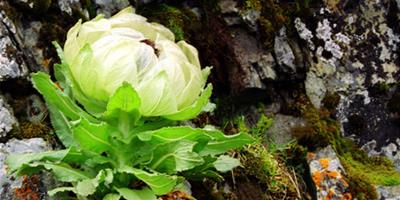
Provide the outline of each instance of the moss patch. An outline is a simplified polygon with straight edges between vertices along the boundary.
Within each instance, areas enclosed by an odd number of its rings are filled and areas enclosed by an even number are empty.
[[[304,95],[299,97],[297,101],[289,106],[295,113],[299,112],[301,116],[307,120],[306,126],[302,127],[298,127],[293,130],[293,133],[298,139],[301,144],[307,147],[311,150],[331,144],[336,151],[347,174],[347,180],[350,185],[350,189],[353,196],[359,199],[377,199],[377,194],[375,189],[375,185],[383,185],[385,186],[400,185],[400,173],[396,171],[393,163],[386,158],[378,157],[370,157],[355,144],[350,140],[342,136],[340,132],[340,126],[338,122],[330,117],[330,113],[329,109],[325,108],[318,109],[314,108],[307,98]]]

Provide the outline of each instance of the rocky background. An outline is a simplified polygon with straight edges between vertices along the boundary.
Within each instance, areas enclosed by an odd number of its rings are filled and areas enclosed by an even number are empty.
[[[51,41],[57,41],[62,45],[68,29],[79,19],[88,20],[100,13],[110,16],[130,4],[136,8],[136,12],[171,29],[179,40],[185,40],[198,48],[203,66],[213,66],[210,82],[215,86],[213,100],[218,107],[212,114],[204,114],[189,123],[199,126],[212,123],[230,134],[245,130],[258,138],[258,142],[232,154],[241,159],[243,167],[225,175],[225,181],[205,180],[191,182],[192,196],[198,199],[236,199],[240,200],[277,199],[400,199],[400,161],[400,11],[400,0],[185,0],[0,0],[0,141],[0,199],[49,199],[45,190],[55,184],[49,174],[39,174],[32,177],[15,177],[6,175],[7,167],[3,162],[8,154],[16,152],[37,152],[60,147],[52,132],[45,104],[29,83],[29,72],[45,71],[51,74],[53,65],[59,61]],[[162,199],[180,199],[171,195]]]

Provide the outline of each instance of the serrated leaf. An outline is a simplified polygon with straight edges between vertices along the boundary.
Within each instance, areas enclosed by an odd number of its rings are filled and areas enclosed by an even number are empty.
[[[56,179],[62,182],[77,182],[86,179],[91,179],[90,175],[80,170],[72,168],[72,167],[65,163],[48,163],[41,161],[25,164],[19,168],[17,172],[19,175],[26,174],[31,174],[26,172],[28,172],[33,169],[37,170],[41,168],[43,169],[43,168],[52,172]]]
[[[42,94],[45,99],[47,103],[52,105],[56,108],[60,110],[65,116],[71,120],[77,120],[83,117],[93,122],[97,121],[96,119],[84,111],[78,106],[67,96],[53,83],[48,75],[42,72],[38,72],[33,74],[32,75],[32,82],[34,87]]]
[[[127,200],[156,200],[157,198],[153,192],[150,189],[146,188],[140,190],[136,190],[125,188],[116,188],[116,189],[122,197],[123,197]]]
[[[206,131],[202,129],[193,128],[188,126],[179,126],[175,127],[167,127],[152,131],[142,132],[138,134],[138,138],[143,141],[148,141],[152,143],[161,143],[176,142],[182,140],[188,140],[196,142],[202,139],[209,140],[213,138],[208,135],[202,133],[206,132]]]
[[[97,124],[91,123],[85,119],[83,118],[72,128],[73,132],[73,136],[74,140],[78,143],[80,147],[84,150],[95,152],[100,154],[100,153],[113,149],[112,145],[109,140],[109,134],[108,129],[109,131],[108,125],[105,123]]]
[[[67,156],[70,151],[70,149],[64,149],[66,150],[52,151],[38,153],[34,153],[16,154],[11,154],[7,157],[6,162],[8,168],[11,173],[16,171],[20,168],[25,164],[31,163],[36,161],[40,161],[44,160],[53,162],[57,162],[61,161]]]
[[[224,153],[229,150],[241,147],[247,144],[254,142],[254,139],[249,135],[245,133],[240,133],[233,135],[224,135],[222,132],[218,131],[212,131],[208,132],[204,133],[208,135],[213,138],[213,140],[208,142],[208,144],[198,153],[203,156],[208,155],[216,155]]]
[[[152,190],[156,195],[161,195],[165,194],[169,192],[175,187],[176,183],[176,177],[174,176],[167,175],[154,172],[150,173],[140,169],[134,168],[128,166],[124,166],[120,168],[119,167],[118,171],[121,172],[132,174],[140,180],[146,183]]]
[[[128,137],[131,130],[135,125],[137,120],[140,118],[139,107],[141,102],[138,94],[130,83],[124,82],[121,87],[117,89],[108,102],[106,111],[103,115],[103,119],[118,129],[123,135],[123,142]]]
[[[95,193],[97,188],[101,183],[105,182],[109,183],[112,182],[113,176],[111,169],[105,169],[107,170],[102,170],[98,173],[96,177],[92,179],[86,179],[81,181],[77,183],[76,188],[76,192],[78,195],[86,197]]]
[[[77,146],[72,136],[72,128],[70,123],[66,116],[59,110],[54,106],[50,104],[48,104],[48,108],[50,112],[50,120],[53,127],[57,136],[65,147]]]
[[[164,118],[172,120],[187,120],[192,119],[196,117],[201,113],[204,106],[206,106],[212,93],[212,85],[210,84],[208,84],[204,91],[203,91],[201,95],[193,105],[188,107],[181,111],[177,113],[169,115],[163,116]]]
[[[190,169],[202,164],[204,162],[201,156],[194,152],[193,153],[193,148],[197,142],[188,141],[186,140],[182,140],[177,142],[164,144],[157,147],[153,152],[153,158],[150,165],[152,169],[170,174]]]
[[[240,162],[239,160],[225,155],[222,155],[218,157],[218,158],[213,164],[215,168],[216,169],[221,172],[227,172],[231,170],[236,167],[240,166]]]
[[[58,193],[63,192],[69,192],[71,191],[75,193],[76,192],[74,187],[60,187],[53,189],[47,192],[49,196],[53,196]]]

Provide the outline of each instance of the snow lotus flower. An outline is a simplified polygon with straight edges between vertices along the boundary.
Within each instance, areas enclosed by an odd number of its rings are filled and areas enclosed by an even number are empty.
[[[211,92],[211,85],[204,89],[210,68],[201,69],[197,50],[192,46],[184,41],[175,42],[174,34],[168,28],[156,23],[149,23],[145,17],[135,14],[133,7],[129,7],[107,19],[100,15],[92,20],[83,23],[80,21],[69,30],[64,48],[64,56],[70,72],[73,97],[85,107],[91,114],[100,114],[105,111],[110,96],[125,82],[131,84],[141,99],[140,112],[143,116],[161,116],[172,119],[179,120],[195,117],[207,102]]]

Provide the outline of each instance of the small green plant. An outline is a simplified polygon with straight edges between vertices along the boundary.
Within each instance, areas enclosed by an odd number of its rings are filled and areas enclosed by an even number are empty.
[[[159,34],[155,42],[142,38],[141,33],[129,30],[137,35],[128,35],[127,29],[121,29],[122,24],[135,25],[147,31],[151,28],[169,33],[160,25],[147,23],[141,16],[127,14],[128,9],[111,18],[117,22],[116,30],[103,31],[108,22],[98,17],[86,25],[89,31],[80,33],[77,40],[81,40],[84,34],[89,34],[91,41],[110,33],[114,40],[122,39],[128,43],[121,46],[136,44],[145,49],[148,57],[141,58],[137,63],[128,62],[127,68],[134,67],[145,71],[153,80],[140,79],[130,80],[131,76],[126,76],[125,69],[119,65],[121,57],[115,57],[115,50],[117,54],[132,53],[123,48],[101,49],[90,49],[88,42],[79,49],[75,40],[80,22],[70,32],[68,37],[73,37],[65,48],[64,53],[59,45],[55,43],[62,63],[55,66],[55,77],[59,81],[55,84],[47,74],[39,72],[32,75],[32,84],[43,96],[49,109],[52,124],[58,137],[66,149],[30,154],[14,154],[7,158],[8,171],[20,175],[31,175],[44,169],[52,172],[59,181],[71,184],[69,186],[56,188],[48,192],[50,196],[65,192],[74,192],[79,199],[92,199],[117,200],[121,198],[129,200],[155,200],[159,196],[167,194],[175,190],[185,179],[209,177],[218,179],[223,177],[217,172],[226,172],[241,164],[238,160],[223,154],[229,150],[251,143],[253,139],[248,134],[242,133],[228,136],[212,127],[194,128],[187,126],[175,126],[176,120],[191,119],[197,116],[208,103],[211,92],[211,85],[202,90],[208,73],[201,72],[195,48],[182,43],[182,50],[174,49],[156,51],[159,43],[174,45],[173,40],[161,41]],[[168,63],[174,65],[174,53],[178,54],[180,63],[175,63],[174,67],[158,71],[162,66],[151,66],[147,59],[156,59],[157,53],[161,55],[159,59],[171,57]],[[194,84],[192,88],[176,91],[179,95],[174,99],[169,92],[173,88],[165,88],[168,81],[187,81],[189,85]],[[104,80],[89,79],[100,70],[111,70],[113,74],[102,72],[108,82]],[[164,91],[155,91],[143,88],[138,92],[141,82],[146,85],[159,86]],[[105,56],[92,56],[100,51],[107,51]],[[184,62],[185,56],[198,67]],[[184,78],[179,69],[189,77]],[[109,89],[119,83],[119,87]],[[78,103],[82,104],[86,109],[81,108]],[[166,82],[159,83],[157,78]],[[133,19],[133,24],[126,22]],[[63,57],[68,52],[69,58]],[[143,63],[146,66],[135,66]],[[151,67],[158,70],[150,71]],[[175,107],[172,111],[168,106]],[[136,82],[138,86],[128,81]],[[102,69],[101,64],[107,67]]]

